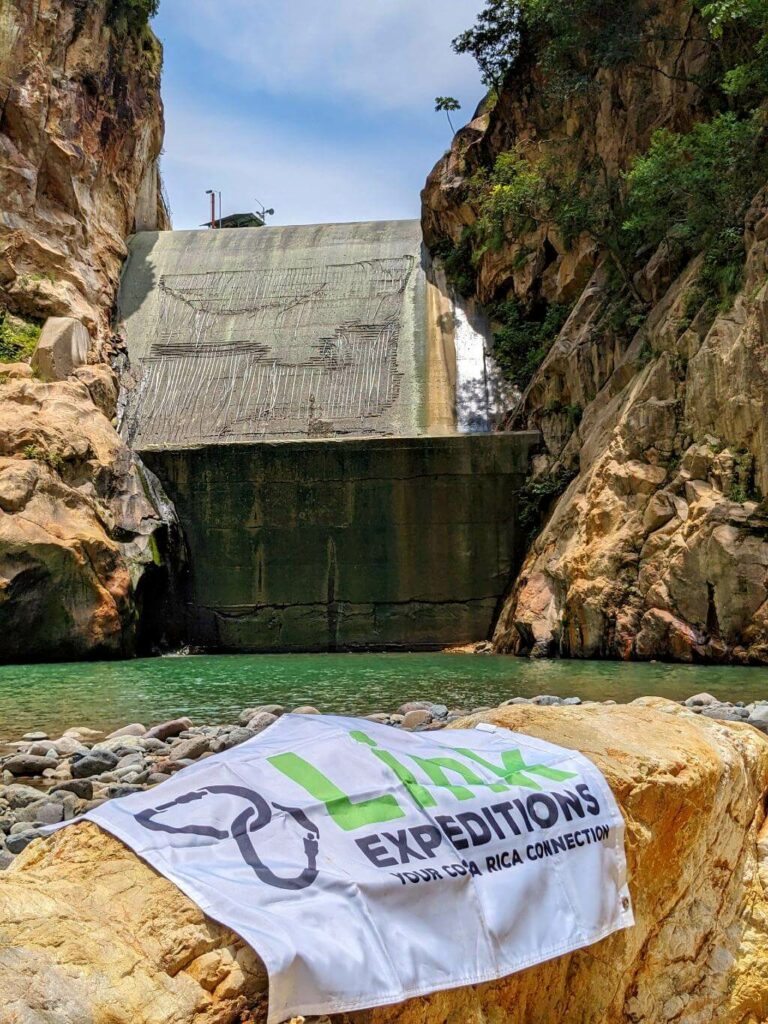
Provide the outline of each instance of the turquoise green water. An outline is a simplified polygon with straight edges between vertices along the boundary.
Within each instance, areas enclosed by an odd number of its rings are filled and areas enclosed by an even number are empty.
[[[516,658],[433,654],[222,656],[171,657],[125,662],[0,667],[0,743],[37,728],[55,735],[76,724],[104,730],[137,721],[147,725],[185,713],[200,723],[233,721],[243,707],[275,702],[291,707],[309,703],[323,711],[356,714],[394,710],[408,699],[427,699],[466,709],[495,704],[512,697],[548,694],[624,702],[650,693],[679,700],[705,690],[726,701],[768,699],[768,669],[562,661],[530,661]]]

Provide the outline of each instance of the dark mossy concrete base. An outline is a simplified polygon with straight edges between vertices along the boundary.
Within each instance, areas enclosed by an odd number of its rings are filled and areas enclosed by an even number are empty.
[[[176,506],[190,551],[189,642],[213,649],[236,651],[302,651],[386,648],[419,649],[485,639],[521,553],[516,532],[517,494],[528,472],[529,455],[539,436],[529,432],[516,434],[217,445],[141,452],[143,460],[160,478]]]

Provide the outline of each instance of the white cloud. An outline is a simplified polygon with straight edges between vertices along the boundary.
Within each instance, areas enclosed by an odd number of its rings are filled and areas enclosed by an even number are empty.
[[[162,20],[219,60],[223,77],[279,95],[307,96],[322,95],[392,110],[421,108],[438,94],[478,94],[478,73],[471,58],[455,56],[450,48],[451,39],[474,21],[481,0],[163,0]]]
[[[397,156],[378,149],[365,149],[333,139],[311,139],[276,121],[219,117],[170,98],[163,172],[171,195],[175,228],[188,228],[200,225],[208,215],[207,187],[223,191],[223,214],[254,210],[256,197],[276,209],[276,216],[268,222],[278,224],[369,220],[419,216],[419,190],[428,166],[422,171],[419,164],[405,171],[392,168]]]

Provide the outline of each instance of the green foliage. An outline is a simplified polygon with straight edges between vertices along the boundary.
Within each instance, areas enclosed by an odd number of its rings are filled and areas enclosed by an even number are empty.
[[[546,78],[549,89],[561,94],[589,86],[598,68],[615,67],[634,58],[642,41],[663,37],[652,23],[658,6],[629,0],[541,0],[486,0],[474,26],[453,40],[454,51],[475,57],[487,86],[497,90],[524,54],[536,62]],[[694,0],[718,49],[723,75],[720,86],[727,95],[759,101],[768,89],[768,2],[764,0]]]
[[[491,171],[480,170],[471,178],[468,197],[478,211],[478,219],[473,227],[475,260],[489,249],[498,250],[511,238],[517,238],[543,224],[555,224],[567,247],[571,247],[582,234],[588,235],[610,255],[623,285],[632,289],[630,268],[629,239],[622,234],[621,225],[624,216],[623,195],[620,180],[610,175],[599,161],[594,168],[585,170],[577,180],[569,176],[563,177],[559,163],[551,158],[533,165],[516,150],[500,154]]]
[[[518,495],[518,523],[529,543],[535,538],[554,503],[564,492],[578,473],[577,469],[568,470],[561,468],[553,473],[528,480]]]
[[[449,124],[453,133],[455,134],[455,129],[450,114],[461,110],[461,105],[459,101],[453,97],[445,96],[435,98],[435,112],[445,112]]]
[[[734,462],[734,476],[729,496],[731,501],[742,504],[748,501],[759,501],[761,497],[755,483],[755,460],[753,455],[745,449],[740,449],[737,453]]]
[[[494,357],[501,371],[508,380],[522,390],[528,385],[557,337],[569,314],[569,308],[559,305],[544,305],[537,315],[527,312],[515,299],[496,304],[490,311],[492,319],[497,325],[494,331]]]
[[[37,445],[29,445],[24,448],[22,455],[24,459],[32,461],[40,461],[56,472],[60,472],[65,465],[65,460],[61,454],[54,450],[47,450]]]
[[[507,232],[518,235],[534,228],[546,215],[549,206],[546,181],[540,169],[514,151],[500,153],[491,172],[479,170],[470,182],[470,196],[480,211],[480,219],[476,227],[476,234],[489,245],[497,249],[503,244]]]
[[[746,107],[760,102],[768,91],[768,0],[697,0],[697,4],[708,24],[711,35],[721,45],[726,70],[721,86],[725,93]]]
[[[651,12],[638,4],[627,4],[625,0],[570,0],[567,4],[559,0],[488,0],[473,27],[453,40],[455,52],[475,56],[487,87],[499,88],[524,51],[535,55],[553,87],[571,90],[586,84],[597,68],[620,64],[633,56],[643,35],[645,22]]]
[[[731,307],[733,299],[743,283],[744,271],[744,250],[742,233],[737,229],[726,229],[714,240],[706,252],[697,279],[685,298],[685,308],[680,327],[681,332],[689,326],[701,311],[709,324],[719,312],[725,312]]]
[[[516,0],[486,0],[485,8],[479,13],[475,26],[458,36],[453,42],[454,50],[460,54],[470,53],[477,62],[487,87],[498,89],[519,55],[520,5]]]
[[[158,13],[160,0],[111,0],[108,18],[109,22],[119,34],[138,34],[148,25],[149,19],[153,17]]]
[[[696,126],[685,136],[662,129],[654,133],[648,153],[637,159],[627,178],[627,218],[622,228],[638,247],[646,245],[655,247],[664,241],[673,250],[688,256],[698,252],[704,252],[703,266],[695,290],[689,298],[689,310],[700,294],[699,306],[708,301],[714,311],[727,307],[741,283],[744,258],[743,239],[743,220],[750,201],[768,174],[768,151],[765,128],[759,115],[740,120],[734,113],[725,113]]]
[[[532,146],[499,154],[493,165],[477,169],[468,183],[467,198],[479,216],[450,257],[453,277],[466,295],[474,284],[476,265],[485,253],[516,242],[518,265],[526,261],[525,237],[542,226],[555,226],[567,249],[586,236],[609,258],[608,269],[616,302],[609,307],[608,325],[618,333],[637,332],[648,311],[636,287],[636,273],[659,246],[665,244],[672,264],[702,253],[701,272],[689,295],[684,319],[689,323],[703,306],[710,315],[728,307],[742,283],[744,216],[750,202],[768,176],[768,154],[765,101],[768,90],[768,0],[692,0],[705,21],[713,56],[696,80],[711,99],[712,118],[684,134],[660,129],[627,175],[609,170],[599,157],[585,151],[577,138],[561,144],[569,150],[531,158]],[[495,90],[520,60],[536,62],[548,91],[563,86],[570,92],[594,83],[596,70],[627,62],[637,55],[640,44],[664,37],[654,18],[659,9],[637,0],[487,0],[474,27],[454,40],[454,49],[476,57],[488,85]],[[541,318],[525,315],[514,305],[501,316],[500,349],[509,374],[524,385],[548,348]]]
[[[640,368],[647,366],[653,360],[654,353],[653,349],[649,341],[645,338],[638,354],[637,363]]]
[[[731,112],[718,115],[683,135],[663,129],[654,133],[648,152],[637,159],[625,179],[610,174],[599,160],[581,173],[578,181],[560,174],[555,160],[531,163],[516,150],[500,154],[492,169],[476,171],[469,184],[469,198],[479,213],[472,231],[474,261],[489,249],[497,250],[512,239],[518,239],[542,224],[555,224],[566,246],[571,247],[582,234],[590,237],[609,255],[629,304],[624,328],[637,330],[645,314],[631,278],[646,254],[665,242],[672,253],[685,258],[703,251],[704,262],[699,284],[714,301],[714,309],[726,307],[740,285],[743,260],[743,218],[749,203],[768,174],[768,150],[765,125],[760,113],[744,119]]]
[[[30,358],[37,344],[42,329],[38,324],[15,317],[0,309],[0,363],[10,363],[22,361]]]
[[[583,408],[577,403],[573,403],[563,404],[560,400],[555,400],[544,407],[544,413],[551,416],[557,415],[561,415],[565,417],[571,430],[575,429],[581,421],[583,414]]]
[[[469,297],[474,293],[476,285],[476,275],[472,258],[473,254],[471,232],[466,228],[462,234],[460,242],[456,245],[447,239],[433,247],[433,255],[441,260],[449,285],[459,294],[465,297]]]
[[[765,130],[757,116],[742,120],[732,113],[725,113],[695,127],[684,136],[662,128],[654,133],[648,152],[637,159],[627,177],[628,193],[625,231],[635,236],[639,242],[657,246],[665,238],[689,251],[701,251],[723,232],[741,224],[748,204],[768,171],[768,155],[765,144]]]
[[[637,303],[629,293],[620,290],[618,295],[608,305],[605,316],[605,323],[614,334],[621,337],[633,337],[647,320],[647,306]]]

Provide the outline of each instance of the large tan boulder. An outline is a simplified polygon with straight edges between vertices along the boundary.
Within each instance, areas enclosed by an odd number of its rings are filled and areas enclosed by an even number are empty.
[[[146,498],[134,460],[103,411],[94,403],[99,398],[110,413],[109,390],[115,379],[109,367],[53,384],[27,379],[0,380],[0,662],[13,660],[82,658],[95,655],[128,656],[135,650],[137,613],[136,592],[144,567],[153,563],[152,533],[160,523]]]
[[[603,770],[626,815],[628,860],[637,926],[583,950],[494,983],[439,994],[396,1006],[335,1018],[357,1024],[719,1024],[759,1024],[768,1018],[768,831],[764,816],[768,785],[768,740],[748,726],[717,724],[667,702],[650,700],[625,707],[548,708],[529,706],[502,708],[482,718],[582,751]],[[265,1020],[265,977],[258,958],[231,933],[210,920],[180,892],[120,844],[88,823],[32,844],[0,881],[0,1024],[230,1024]]]
[[[41,379],[48,382],[64,380],[77,369],[87,364],[91,343],[89,332],[80,321],[72,317],[50,317],[45,322],[39,340],[32,357],[32,368]]]

